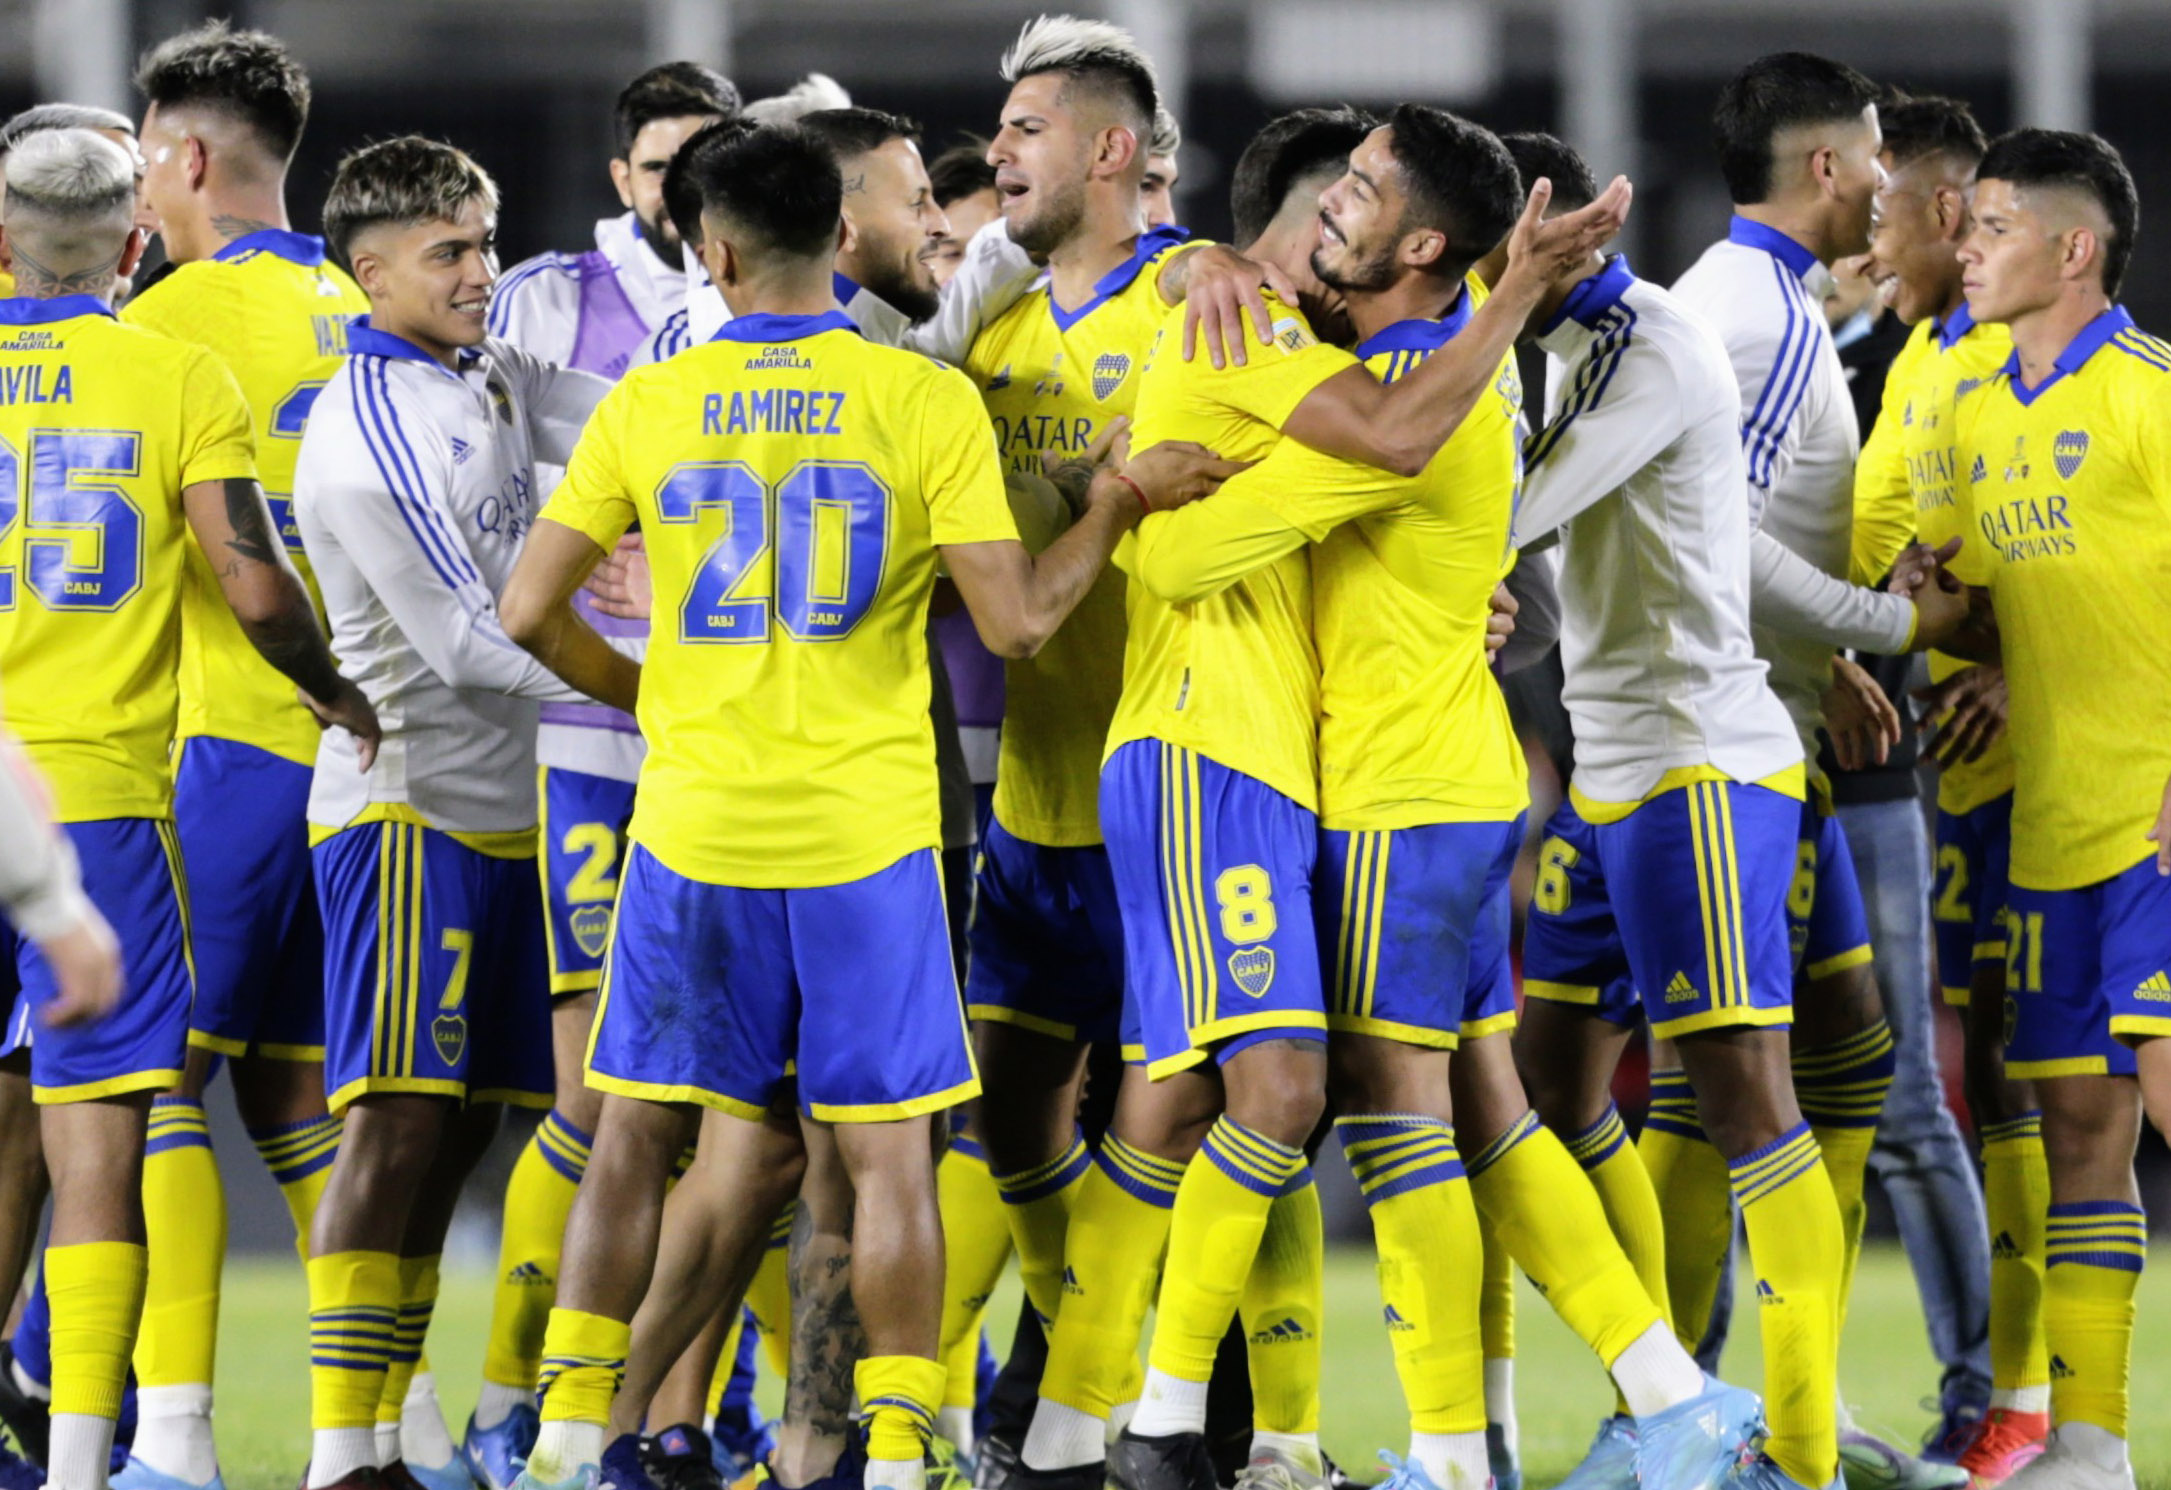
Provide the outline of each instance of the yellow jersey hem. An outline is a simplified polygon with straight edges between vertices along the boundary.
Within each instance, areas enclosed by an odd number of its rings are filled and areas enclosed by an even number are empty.
[[[1793,1018],[1792,1004],[1778,1007],[1760,1007],[1740,1006],[1706,1010],[1671,1020],[1651,1021],[1649,1032],[1655,1038],[1675,1038],[1707,1030],[1729,1028],[1765,1028],[1791,1025]]]
[[[1702,764],[1669,769],[1641,798],[1628,802],[1603,802],[1586,796],[1571,783],[1568,794],[1578,814],[1586,823],[1609,824],[1624,820],[1639,808],[1670,792],[1704,782],[1736,783],[1736,779],[1714,765]],[[1780,771],[1746,784],[1773,791],[1798,801],[1807,799],[1806,765],[1797,763]]]
[[[215,720],[199,724],[184,724],[176,730],[176,768],[179,762],[179,752],[190,740],[209,739],[252,748],[299,766],[314,768],[317,753],[313,743],[307,748],[293,747],[261,737],[251,738],[234,730],[220,728]],[[305,707],[297,705],[303,714],[308,715]],[[312,735],[319,733],[312,724]]]
[[[35,1105],[64,1105],[145,1091],[162,1092],[179,1085],[183,1074],[179,1069],[168,1068],[140,1071],[96,1081],[65,1086],[32,1085],[33,1098]]]
[[[1086,848],[1104,846],[1104,838],[1097,821],[1090,829],[1080,829],[1072,825],[1029,819],[1016,822],[1005,816],[998,803],[993,812],[994,819],[1012,836],[1024,842],[1045,848]]]
[[[2122,862],[2106,860],[2106,867],[2099,869],[2092,866],[2084,873],[2039,876],[2022,869],[2018,853],[2013,855],[2009,868],[2009,883],[2015,887],[2034,891],[2055,892],[2088,889],[2115,879],[2155,857],[2157,850],[2152,844]]]
[[[1250,752],[1242,750],[1222,751],[1183,736],[1185,731],[1157,729],[1141,721],[1129,728],[1112,731],[1102,758],[1103,768],[1122,746],[1142,742],[1155,742],[1188,751],[1228,771],[1245,777],[1275,792],[1316,817],[1319,805],[1316,787],[1316,760],[1311,778],[1302,781],[1282,771],[1256,768],[1258,762],[1248,760]]]
[[[716,887],[753,890],[784,890],[828,888],[864,880],[922,852],[940,855],[939,833],[929,837],[918,828],[889,842],[895,846],[856,853],[852,857],[809,867],[803,861],[787,871],[780,871],[777,860],[751,861],[721,869],[708,865],[694,868],[689,860],[676,860],[643,833],[638,809],[628,838],[656,859],[666,869],[681,878]]]
[[[1367,1015],[1331,1013],[1327,1017],[1327,1028],[1332,1033],[1368,1036],[1424,1049],[1452,1051],[1459,1047],[1462,1030],[1447,1030],[1382,1019]]]
[[[344,824],[332,825],[310,821],[309,826],[309,847],[315,848],[341,833],[357,827],[387,823],[418,827],[437,833],[487,857],[508,860],[532,859],[537,857],[537,832],[535,828],[501,831],[475,831],[446,829],[432,823],[409,803],[372,803]]]
[[[1509,824],[1529,809],[1527,794],[1518,803],[1460,804],[1423,800],[1408,800],[1338,811],[1324,810],[1320,813],[1320,827],[1329,831],[1346,832],[1389,831],[1447,824]]]
[[[942,1091],[894,1103],[845,1104],[807,1103],[807,1110],[815,1120],[830,1123],[859,1123],[893,1121],[917,1117],[952,1108],[979,1095],[982,1085],[975,1074],[966,1080]]]

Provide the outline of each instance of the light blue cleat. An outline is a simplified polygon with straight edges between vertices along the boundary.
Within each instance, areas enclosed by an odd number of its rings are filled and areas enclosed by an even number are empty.
[[[1635,1490],[1637,1479],[1638,1430],[1634,1419],[1624,1416],[1612,1416],[1601,1422],[1582,1461],[1559,1485],[1556,1490]]]
[[[130,1457],[122,1469],[111,1475],[109,1483],[113,1490],[226,1490],[222,1476],[215,1472],[208,1482],[201,1485],[159,1471],[140,1460]]]
[[[1488,1423],[1486,1430],[1486,1441],[1488,1464],[1493,1480],[1495,1490],[1523,1490],[1523,1475],[1517,1455],[1508,1442],[1504,1428],[1498,1423]]]
[[[1706,1375],[1706,1388],[1701,1395],[1637,1422],[1634,1473],[1644,1490],[1714,1490],[1735,1471],[1765,1428],[1760,1400],[1755,1394]]]
[[[600,1479],[600,1466],[588,1463],[579,1467],[571,1476],[559,1481],[544,1481],[530,1474],[524,1467],[519,1470],[509,1490],[598,1490]]]
[[[514,1407],[502,1421],[487,1429],[478,1428],[471,1415],[460,1454],[473,1481],[485,1490],[511,1490],[539,1434],[539,1413],[532,1404],[523,1403]]]
[[[477,1483],[461,1453],[456,1452],[447,1463],[437,1466],[429,1466],[410,1460],[403,1461],[410,1475],[425,1490],[477,1490]],[[145,1490],[172,1490],[172,1487],[145,1487]]]
[[[1767,1455],[1759,1453],[1744,1461],[1724,1482],[1728,1490],[1845,1490],[1844,1477],[1836,1474],[1827,1486],[1819,1487],[1807,1486],[1791,1477]]]
[[[1443,1490],[1416,1459],[1400,1459],[1390,1452],[1383,1450],[1378,1453],[1378,1460],[1392,1472],[1375,1490]]]

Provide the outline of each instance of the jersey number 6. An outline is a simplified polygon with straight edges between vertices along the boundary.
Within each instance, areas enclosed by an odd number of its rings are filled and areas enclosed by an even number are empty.
[[[742,462],[687,463],[670,470],[656,491],[659,516],[663,523],[690,523],[717,509],[724,513],[724,532],[703,556],[680,607],[680,640],[693,643],[767,642],[772,613],[791,637],[808,643],[846,637],[869,611],[881,588],[889,539],[890,492],[864,463],[809,460],[796,465],[773,488]]]

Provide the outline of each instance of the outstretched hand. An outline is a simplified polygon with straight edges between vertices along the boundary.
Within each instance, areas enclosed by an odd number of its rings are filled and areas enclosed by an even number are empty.
[[[1262,285],[1287,303],[1296,303],[1296,289],[1277,266],[1255,261],[1221,245],[1211,245],[1187,255],[1183,360],[1194,361],[1202,339],[1212,367],[1246,366],[1249,331],[1254,329],[1262,346],[1273,338],[1272,316],[1261,292]],[[1252,326],[1243,324],[1247,315]]]
[[[1831,682],[1823,695],[1824,726],[1840,768],[1851,771],[1886,763],[1891,747],[1899,742],[1901,723],[1897,709],[1866,670],[1845,657],[1834,656]]]
[[[1523,279],[1541,287],[1583,267],[1590,255],[1616,236],[1626,221],[1634,190],[1626,176],[1616,176],[1592,203],[1548,220],[1543,216],[1554,192],[1550,179],[1540,178],[1532,184],[1523,211],[1508,238],[1508,258],[1501,285],[1508,289],[1510,279]]]

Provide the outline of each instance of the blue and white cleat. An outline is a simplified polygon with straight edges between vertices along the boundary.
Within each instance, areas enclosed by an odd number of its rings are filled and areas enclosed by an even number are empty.
[[[1844,1476],[1836,1474],[1829,1484],[1822,1487],[1808,1486],[1790,1476],[1766,1454],[1758,1453],[1743,1461],[1724,1482],[1728,1490],[1846,1490]]]
[[[519,1477],[539,1433],[539,1412],[532,1404],[523,1403],[514,1407],[503,1420],[487,1429],[478,1428],[471,1415],[460,1454],[473,1481],[484,1490],[509,1490]]]
[[[727,1486],[752,1475],[768,1458],[775,1446],[776,1436],[775,1427],[750,1401],[743,1406],[730,1406],[716,1414],[709,1429],[709,1439],[714,1466]]]
[[[157,1470],[139,1459],[130,1456],[124,1467],[110,1476],[109,1483],[113,1490],[226,1490],[222,1476],[215,1472],[209,1481],[201,1485]]]
[[[577,1467],[573,1473],[560,1480],[544,1480],[530,1472],[523,1460],[509,1490],[598,1490],[602,1483],[601,1465],[584,1464]],[[624,1436],[619,1443],[635,1444],[636,1440]],[[638,1470],[638,1457],[636,1451],[634,1468]],[[608,1448],[604,1457],[609,1458]]]
[[[605,1448],[591,1484],[595,1490],[660,1490],[649,1471],[642,1439],[638,1435],[624,1434],[613,1439]]]
[[[408,1459],[403,1461],[410,1475],[423,1490],[477,1490],[477,1484],[463,1456],[457,1452],[444,1465],[430,1466]],[[178,1484],[146,1486],[142,1490],[178,1490]],[[115,1490],[127,1490],[115,1480]]]
[[[1612,1416],[1601,1422],[1582,1461],[1559,1485],[1555,1490],[1635,1490],[1637,1479],[1638,1432],[1635,1420],[1625,1416]]]
[[[1765,1430],[1761,1403],[1756,1394],[1707,1376],[1705,1391],[1696,1397],[1637,1422],[1634,1473],[1643,1490],[1712,1490],[1726,1480]]]
[[[16,1452],[6,1441],[0,1439],[0,1490],[41,1490],[46,1480],[43,1471],[36,1465]]]
[[[1389,1476],[1376,1490],[1443,1490],[1415,1458],[1403,1459],[1385,1450],[1380,1450],[1377,1457],[1390,1471]]]

